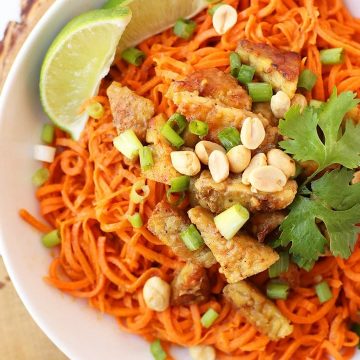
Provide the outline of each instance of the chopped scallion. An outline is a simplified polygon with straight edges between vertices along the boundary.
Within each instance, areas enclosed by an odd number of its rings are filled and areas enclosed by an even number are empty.
[[[243,84],[247,84],[251,82],[253,79],[255,72],[255,68],[254,68],[251,66],[242,64],[240,68],[238,74],[237,78],[239,82]]]
[[[161,130],[161,133],[171,144],[172,145],[178,148],[182,146],[184,143],[184,141],[180,135],[171,127],[169,123],[165,123],[167,124],[164,124]]]
[[[173,29],[174,34],[179,37],[188,40],[193,34],[196,28],[196,22],[191,20],[181,18],[176,21],[176,22]]]
[[[145,146],[139,149],[139,154],[141,169],[144,171],[149,170],[154,164],[153,158],[151,150],[148,146]]]
[[[104,114],[104,109],[103,105],[98,102],[93,102],[95,103],[91,103],[86,109],[86,113],[87,112],[89,116],[95,119],[100,119]]]
[[[54,139],[55,127],[51,124],[44,124],[42,128],[41,137],[42,142],[46,143],[47,144],[52,144]]]
[[[32,179],[32,184],[35,186],[41,186],[49,179],[50,173],[48,169],[46,168],[40,168],[33,174]]]
[[[180,134],[185,130],[187,123],[186,118],[182,115],[178,113],[174,113],[168,120],[168,123],[175,132],[176,130],[176,133]]]
[[[329,286],[327,282],[325,281],[323,281],[315,286],[315,290],[317,295],[320,302],[321,303],[323,303],[329,300],[333,297],[333,295]]]
[[[287,299],[288,296],[289,286],[288,284],[284,282],[274,281],[269,281],[266,288],[267,294],[267,296],[271,299]]]
[[[344,49],[342,48],[333,48],[331,49],[325,49],[320,51],[320,60],[322,64],[331,65],[339,64],[343,62],[344,60]]]
[[[208,124],[202,121],[196,120],[194,120],[190,122],[189,127],[189,131],[194,134],[200,136],[204,136],[208,134],[209,127]]]
[[[262,83],[258,82],[260,83],[248,83],[247,85],[249,94],[253,101],[254,102],[268,102],[270,101],[273,94],[273,91],[271,85],[267,83]]]
[[[121,55],[122,59],[130,64],[137,66],[140,66],[143,62],[146,56],[145,53],[140,50],[136,48],[132,47],[133,48],[128,48],[123,51]]]
[[[185,192],[176,192],[178,193],[171,192],[170,188],[166,193],[168,203],[173,206],[176,207],[183,203],[184,200],[186,196]]]
[[[297,87],[306,89],[308,91],[312,90],[312,89],[315,84],[317,80],[317,76],[310,70],[308,69],[304,69],[300,74],[298,81]]]
[[[269,277],[272,278],[278,277],[281,273],[283,273],[287,271],[289,266],[289,256],[288,252],[284,251],[279,253],[279,260],[270,266],[269,271]]]
[[[61,242],[61,240],[59,232],[56,228],[55,230],[51,231],[48,233],[42,236],[41,240],[43,245],[48,248],[50,248],[59,245]]]
[[[143,225],[143,221],[140,214],[138,213],[136,213],[131,216],[128,217],[128,219],[131,224],[134,228],[141,228]]]
[[[171,179],[170,184],[170,189],[169,189],[171,193],[175,193],[182,192],[188,190],[190,183],[190,178],[191,177],[183,175],[185,176],[181,176]]]
[[[235,52],[231,52],[229,57],[230,65],[230,72],[233,77],[237,78],[241,67],[241,63],[240,56]],[[220,6],[220,3],[219,5],[217,5],[213,8]]]
[[[232,127],[228,127],[221,130],[218,134],[218,138],[227,151],[236,146],[241,144],[240,135],[239,131],[236,128]]]
[[[158,339],[151,343],[150,348],[151,353],[153,356],[155,360],[166,360],[167,356],[166,352],[163,349],[161,343],[159,339]]]
[[[143,147],[140,141],[133,130],[131,129],[130,129],[125,131],[118,136],[113,139],[113,143],[116,149],[120,152],[125,156],[131,160],[135,159],[138,155],[139,154],[139,150]]]
[[[210,308],[209,308],[202,316],[200,321],[203,327],[207,328],[211,327],[216,320],[219,316],[219,315],[214,309]]]
[[[150,192],[150,189],[148,185],[145,185],[145,180],[143,179],[138,181],[133,184],[130,193],[130,199],[133,203],[138,204],[143,202],[148,196]],[[142,191],[143,194],[141,195],[137,192]]]
[[[204,242],[204,241],[194,224],[191,224],[185,231],[181,232],[180,237],[186,246],[190,251],[194,251],[197,250],[203,246]]]
[[[218,230],[225,239],[229,240],[233,238],[236,234],[249,219],[249,213],[246,208],[239,204],[236,204],[219,214],[214,219],[215,224]]]

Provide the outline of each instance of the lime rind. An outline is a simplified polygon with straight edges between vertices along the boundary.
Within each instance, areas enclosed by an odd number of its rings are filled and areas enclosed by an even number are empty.
[[[78,111],[83,102],[96,94],[101,80],[107,74],[115,56],[115,51],[120,38],[131,18],[132,12],[127,6],[110,10],[97,9],[81,15],[75,18],[66,25],[58,35],[50,47],[45,57],[40,74],[40,97],[44,110],[52,121],[59,127],[70,133],[73,138],[78,139],[89,116],[85,113],[79,114]]]

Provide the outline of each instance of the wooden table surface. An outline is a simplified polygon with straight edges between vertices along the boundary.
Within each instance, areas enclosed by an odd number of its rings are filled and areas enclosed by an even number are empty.
[[[67,359],[46,336],[31,318],[15,291],[10,279],[7,274],[2,258],[0,256],[0,360],[65,360]],[[22,0],[22,14],[21,23],[10,23],[7,29],[4,40],[0,44],[0,91],[9,69],[19,49],[29,33],[38,20],[52,3],[55,0]]]

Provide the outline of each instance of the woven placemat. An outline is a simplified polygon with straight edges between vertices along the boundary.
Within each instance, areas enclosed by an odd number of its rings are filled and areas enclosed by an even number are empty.
[[[14,288],[8,275],[1,257],[0,258],[0,360],[66,360],[67,358],[56,348],[35,323],[30,316],[16,293]],[[0,44],[0,92],[7,74],[20,48],[31,30],[39,19],[55,0],[22,0],[22,14],[20,23],[12,22],[8,24],[3,41]]]

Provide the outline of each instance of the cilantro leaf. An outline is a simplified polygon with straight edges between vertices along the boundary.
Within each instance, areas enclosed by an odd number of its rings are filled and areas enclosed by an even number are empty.
[[[282,232],[278,242],[283,246],[287,246],[290,242],[291,244],[290,252],[297,256],[298,256],[307,261],[315,261],[318,259],[319,255],[324,253],[327,240],[321,233],[316,224],[316,220],[319,214],[318,204],[308,198],[299,195],[295,200],[291,206],[291,210],[289,214],[280,226]]]
[[[292,106],[285,115],[285,120],[279,121],[279,129],[281,134],[290,138],[280,142],[280,146],[287,152],[292,154],[296,161],[305,161],[312,160],[318,163],[318,172],[332,164],[337,163],[351,169],[356,168],[360,163],[360,143],[358,140],[360,137],[360,125],[354,125],[351,121],[347,121],[343,132],[341,127],[342,119],[346,113],[358,104],[359,100],[354,99],[355,94],[351,92],[344,92],[337,96],[336,88],[322,109],[316,111],[311,107],[307,107],[301,114],[299,106]],[[323,134],[324,141],[319,133],[320,129]]]
[[[360,202],[360,183],[349,185],[353,177],[353,171],[343,168],[340,170],[335,170],[330,173],[326,173],[319,179],[311,183],[312,188],[314,195],[324,201],[330,206],[338,210],[345,210],[350,208]]]
[[[309,267],[320,255],[324,253],[326,247],[329,247],[334,256],[339,256],[345,258],[349,257],[355,245],[360,228],[355,225],[360,222],[360,189],[359,184],[351,185],[349,184],[354,172],[343,168],[342,170],[335,170],[325,175],[312,183],[312,192],[310,197],[298,196],[290,208],[290,212],[279,228],[282,232],[276,244],[284,246],[291,244],[290,250],[299,265],[303,267]],[[317,226],[318,219],[323,222],[327,231],[327,236],[325,237]]]

